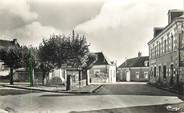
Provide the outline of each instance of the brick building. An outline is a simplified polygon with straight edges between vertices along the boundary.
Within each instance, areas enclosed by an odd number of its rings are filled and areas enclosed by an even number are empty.
[[[132,81],[148,81],[148,73],[149,69],[148,64],[149,66],[148,60],[149,62],[149,57],[147,56],[141,56],[141,54],[139,51],[138,55],[139,56],[134,58],[128,59],[118,67],[117,80],[118,81],[129,81],[127,82]]]
[[[163,86],[169,87],[173,87],[173,88],[177,86],[184,81],[184,32],[184,15],[183,17],[184,12],[183,10],[179,10],[173,9],[175,10],[169,10],[168,13],[168,24],[166,27],[162,28],[154,28],[154,34],[153,39],[148,42],[149,50],[149,71],[150,77],[149,81],[152,83],[157,83]]]

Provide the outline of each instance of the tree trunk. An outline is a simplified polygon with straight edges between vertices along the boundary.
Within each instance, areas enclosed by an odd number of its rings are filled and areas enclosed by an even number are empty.
[[[10,68],[10,85],[13,85],[13,68]]]
[[[46,77],[46,72],[43,72],[42,75],[42,85],[46,85],[44,83],[45,75]]]
[[[79,87],[81,87],[81,70],[79,70]]]
[[[86,85],[90,85],[88,84],[89,80],[88,82],[89,77],[88,79],[88,73],[86,69],[84,70],[85,72],[84,71],[86,78]]]

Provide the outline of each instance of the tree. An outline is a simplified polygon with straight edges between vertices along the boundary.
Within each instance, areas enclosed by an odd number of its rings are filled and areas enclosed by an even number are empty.
[[[53,67],[56,68],[62,68],[63,65],[65,65],[69,66],[73,68],[80,69],[87,69],[93,62],[94,59],[95,61],[94,55],[90,54],[87,42],[85,37],[84,36],[84,35],[75,34],[74,30],[72,34],[73,35],[55,35],[55,34],[50,36],[50,39],[44,40],[43,41],[40,45],[39,48],[39,58],[42,63],[42,67],[46,66],[51,65],[52,68],[47,69],[47,71],[51,70]]]
[[[85,62],[86,64],[83,68],[84,70],[88,70],[88,69],[92,68],[93,64],[97,61],[97,55],[93,53],[88,53],[87,56],[87,61]]]
[[[87,53],[87,60],[86,64],[83,68],[82,71],[84,75],[85,73],[86,77],[86,85],[88,85],[88,79],[87,70],[91,68],[92,68],[93,64],[97,61],[97,55],[93,53],[89,53],[88,55]]]
[[[53,41],[55,40],[51,38],[49,41],[49,42],[45,40],[42,40],[44,41],[40,44],[38,52],[38,57],[39,63],[38,68],[41,72],[42,70],[42,85],[44,85],[44,80],[47,75],[48,77],[49,72],[54,69],[55,59],[54,57],[55,53],[54,55],[56,48],[56,44],[55,42],[57,41]]]
[[[22,50],[22,47],[16,46],[11,46],[9,47],[0,49],[0,59],[5,62],[3,63],[8,66],[10,69],[10,76],[9,74],[10,78],[10,84],[13,85],[13,70],[19,68],[23,66],[23,61],[22,59],[24,54]]]
[[[38,68],[39,61],[38,56],[38,49],[33,47],[28,48],[27,46],[22,46],[22,51],[23,55],[22,59],[23,61],[23,65],[27,70],[29,66],[29,60],[31,57],[32,67],[34,68]]]
[[[39,65],[39,70],[43,71],[42,72],[42,85],[44,85],[44,81],[46,77],[47,76],[48,76],[50,71],[54,69],[54,67],[51,63],[47,62],[40,62]]]
[[[33,78],[35,70],[34,72],[34,70],[38,68],[39,61],[38,58],[38,49],[37,48],[33,48],[33,47],[28,48],[25,46],[23,46],[22,48],[23,54],[24,52],[23,59],[23,63],[25,64],[23,64],[26,69],[28,72],[29,76],[30,86],[33,86]]]

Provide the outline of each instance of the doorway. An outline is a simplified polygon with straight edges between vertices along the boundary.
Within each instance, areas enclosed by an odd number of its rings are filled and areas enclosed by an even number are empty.
[[[166,66],[164,64],[163,69],[163,78],[166,79]]]
[[[159,76],[158,80],[160,83],[161,79],[161,66],[159,66]]]
[[[129,82],[130,80],[130,71],[126,71],[126,81]]]
[[[173,63],[170,68],[170,84],[172,87],[173,83],[173,72],[174,68],[173,67]]]

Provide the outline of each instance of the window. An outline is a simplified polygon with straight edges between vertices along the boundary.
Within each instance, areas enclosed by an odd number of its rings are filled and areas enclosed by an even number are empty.
[[[164,53],[166,53],[166,48],[167,44],[166,46],[166,40],[164,40]]]
[[[159,42],[157,40],[157,55],[155,56],[159,56]]]
[[[156,45],[155,48],[155,54],[154,52],[155,55],[154,56],[156,57]]]
[[[169,47],[170,49],[169,45],[170,47],[169,38],[168,36],[167,41],[167,51],[168,53],[170,51]]]
[[[160,56],[160,55],[161,49],[160,51],[161,47],[160,48],[161,45],[159,41],[158,46],[159,44],[158,49],[158,56]]]
[[[163,38],[162,36],[161,43],[161,54],[163,54],[164,43],[163,42]]]
[[[171,51],[173,51],[173,35],[171,35]]]
[[[148,61],[145,61],[144,64],[145,67],[148,67]]]
[[[178,44],[177,46],[178,41],[175,36],[174,38],[173,36],[173,49],[176,50],[178,46]]]
[[[149,54],[150,58],[152,58],[151,53],[151,46],[149,46]]]
[[[184,37],[184,32],[182,30],[181,37],[181,42],[180,40],[181,45],[180,48],[184,48],[184,39],[183,35]]]
[[[148,79],[148,72],[144,72],[144,78],[147,79]]]
[[[139,72],[136,72],[136,79],[139,79]]]

